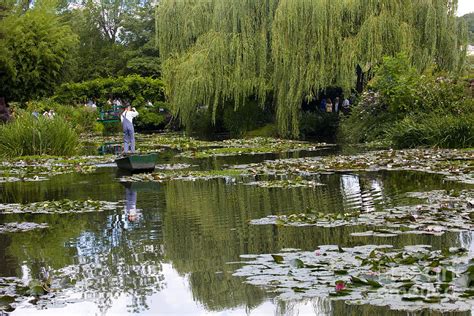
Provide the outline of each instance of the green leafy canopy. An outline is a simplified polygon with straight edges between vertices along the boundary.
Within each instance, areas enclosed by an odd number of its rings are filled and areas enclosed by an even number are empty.
[[[163,76],[168,88],[167,94],[173,106],[174,113],[179,115],[184,124],[189,124],[197,107],[207,107],[212,113],[213,120],[226,102],[234,102],[234,107],[239,108],[249,98],[255,98],[262,107],[272,103],[276,106],[276,116],[280,134],[297,136],[299,132],[299,113],[303,100],[315,98],[321,91],[330,86],[342,87],[347,94],[356,84],[356,66],[367,72],[380,62],[384,56],[391,56],[404,51],[417,70],[424,70],[434,61],[441,70],[458,71],[464,61],[467,34],[465,25],[457,20],[455,16],[457,1],[434,0],[340,0],[255,0],[251,1],[231,0],[162,0],[157,8],[156,15],[157,41],[161,55],[164,59]]]
[[[1,32],[0,41],[0,74],[0,95],[16,101],[24,101],[45,96],[51,94],[56,84],[62,81],[64,77],[68,75],[72,53],[77,43],[77,37],[71,30],[69,26],[64,25],[55,14],[55,5],[49,1],[45,0],[36,2],[34,7],[23,14],[13,13],[0,20],[0,28]]]

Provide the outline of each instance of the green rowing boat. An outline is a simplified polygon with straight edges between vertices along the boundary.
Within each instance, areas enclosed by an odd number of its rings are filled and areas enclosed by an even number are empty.
[[[138,171],[150,171],[154,170],[158,154],[156,153],[150,153],[148,154],[132,154],[118,158],[115,161],[119,169],[135,172]]]

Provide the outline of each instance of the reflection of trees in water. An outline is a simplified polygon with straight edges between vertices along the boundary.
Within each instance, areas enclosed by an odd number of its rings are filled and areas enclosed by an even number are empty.
[[[251,310],[267,299],[265,291],[243,283],[243,279],[231,276],[237,266],[225,264],[232,261],[240,261],[240,254],[277,252],[284,248],[296,248],[311,250],[322,244],[338,244],[342,246],[354,246],[364,244],[392,244],[396,246],[418,244],[431,244],[435,249],[459,245],[459,234],[446,234],[441,237],[406,235],[391,238],[351,237],[350,233],[366,229],[358,227],[321,228],[309,227],[303,228],[248,225],[248,220],[267,216],[271,214],[299,212],[309,208],[324,212],[342,212],[346,205],[344,201],[345,187],[339,175],[320,176],[326,186],[311,188],[281,189],[269,189],[240,185],[229,185],[220,180],[191,182],[173,181],[165,185],[164,197],[155,197],[162,192],[152,192],[154,201],[166,198],[163,232],[161,236],[161,220],[156,212],[145,212],[143,220],[132,223],[125,218],[122,210],[113,215],[101,213],[54,215],[7,215],[8,221],[24,221],[48,222],[50,229],[9,235],[8,243],[0,238],[0,247],[5,247],[5,253],[19,263],[25,262],[32,275],[37,276],[41,267],[52,267],[54,271],[67,266],[77,277],[76,290],[82,291],[99,305],[102,311],[106,312],[117,297],[124,295],[131,299],[130,311],[139,311],[147,308],[146,297],[162,288],[164,282],[161,267],[165,245],[166,256],[181,275],[188,275],[193,296],[210,310],[221,310],[244,305]],[[415,190],[419,187],[429,191],[440,187],[440,177],[422,175],[414,173],[383,173],[362,173],[356,177],[360,190],[356,193],[362,198],[363,191],[382,192],[389,195]],[[65,174],[63,182],[54,184],[48,181],[43,184],[21,184],[7,192],[7,199],[16,198],[24,192],[29,200],[41,200],[51,197],[47,191],[51,189],[54,196],[63,194],[69,198],[83,198],[91,193],[99,196],[100,192],[91,192],[89,185],[82,185],[80,190],[69,186],[71,179],[78,179]],[[120,185],[108,186],[104,184],[109,191],[105,195],[122,199],[124,190]],[[353,314],[371,315],[367,309],[343,309]],[[291,303],[286,305],[277,308],[290,311]]]
[[[173,181],[165,186],[166,207],[163,230],[167,259],[171,260],[174,268],[182,275],[188,274],[192,292],[195,299],[201,301],[209,310],[219,310],[244,305],[251,309],[261,303],[267,295],[259,289],[242,284],[242,280],[231,275],[236,266],[225,263],[240,260],[240,254],[253,253],[268,253],[277,252],[284,248],[297,248],[305,250],[315,250],[319,245],[338,244],[342,246],[353,246],[365,244],[392,244],[396,246],[422,244],[432,244],[435,249],[458,245],[456,235],[448,234],[436,238],[424,235],[403,235],[391,238],[353,237],[349,234],[367,229],[359,227],[343,227],[333,228],[258,226],[248,225],[248,220],[262,217],[281,212],[295,212],[309,208],[322,209],[327,204],[329,212],[342,211],[342,192],[341,176],[333,175],[323,180],[328,186],[311,189],[304,188],[288,189],[269,189],[240,185],[228,185],[222,180],[186,182],[182,181]],[[388,188],[381,178],[370,175],[361,175],[358,181],[361,188],[359,195],[366,191],[383,192]],[[394,190],[390,185],[397,181],[392,180],[388,182],[389,190]]]
[[[308,251],[315,250],[320,245],[329,245],[333,244],[345,247],[351,247],[363,245],[392,245],[398,249],[406,245],[430,245],[435,249],[446,249],[450,247],[460,247],[459,233],[445,233],[444,235],[435,237],[430,235],[404,234],[394,237],[383,238],[371,237],[359,237],[351,236],[352,233],[371,229],[367,227],[347,226],[332,228],[310,227],[286,227],[278,230],[278,234],[277,243],[273,251],[277,251],[283,248],[296,248]],[[273,252],[271,249],[265,253]]]
[[[86,297],[95,301],[102,313],[106,311],[111,307],[113,300],[125,294],[132,301],[128,307],[130,312],[138,312],[149,308],[147,304],[147,297],[160,290],[164,287],[164,276],[162,270],[163,247],[161,243],[161,235],[156,233],[156,223],[161,221],[157,213],[151,213],[146,219],[142,218],[133,222],[128,221],[131,204],[135,208],[137,196],[135,189],[126,188],[127,209],[117,215],[107,217],[106,224],[107,229],[100,231],[83,233],[78,239],[76,246],[78,254],[78,264],[77,277],[79,281],[77,287],[83,292]]]
[[[341,175],[341,189],[344,202],[344,207],[351,208],[360,209],[364,211],[370,211],[380,205],[387,206],[397,205],[397,203],[402,203],[407,199],[403,197],[403,193],[415,191],[428,191],[432,190],[462,188],[464,185],[454,182],[447,182],[443,181],[444,175],[431,174],[420,172],[396,171],[380,171],[378,172],[361,172]]]
[[[10,235],[11,242],[6,251],[11,256],[17,258],[18,262],[25,262],[33,272],[34,276],[38,271],[37,266],[48,267],[56,270],[74,263],[74,258],[77,253],[76,249],[65,246],[70,244],[72,239],[73,240],[89,227],[92,222],[96,223],[106,215],[98,214],[88,213],[90,214],[44,214],[30,215],[22,214],[8,215],[8,220],[14,222],[28,221],[33,219],[37,222],[44,222],[48,223],[49,228],[39,231],[31,231]]]
[[[154,241],[147,240],[141,232],[144,227],[134,227],[130,230],[126,230],[121,224],[124,219],[115,216],[117,220],[110,230],[101,232],[100,234],[88,233],[81,236],[77,244],[78,258],[78,267],[76,276],[79,281],[77,286],[87,298],[95,301],[102,312],[110,308],[113,300],[125,294],[133,301],[129,307],[131,311],[136,312],[149,308],[146,302],[146,297],[162,289],[164,285],[161,262],[162,256],[162,247]]]
[[[424,172],[402,171],[378,171],[380,172],[366,173],[362,173],[361,177],[372,179],[376,179],[379,183],[383,184],[383,190],[387,196],[399,198],[399,195],[408,192],[419,192],[443,189],[448,190],[457,188],[458,189],[465,188],[464,184],[453,181],[444,181],[445,176],[438,174],[432,174]]]
[[[200,301],[208,310],[219,311],[244,305],[247,309],[251,310],[263,302],[265,294],[262,290],[250,285],[244,284],[242,279],[233,277],[231,271],[223,273],[216,273],[216,271],[209,271],[209,267],[207,271],[195,271],[190,273],[189,280],[194,301]],[[221,263],[216,262],[217,268],[221,267]]]
[[[236,266],[225,264],[230,261],[239,261],[239,254],[259,251],[253,247],[271,238],[271,235],[257,240],[248,241],[250,230],[246,221],[254,211],[260,212],[262,207],[250,202],[254,197],[255,188],[227,185],[224,180],[187,182],[175,181],[169,183],[165,188],[166,202],[166,212],[164,216],[163,234],[166,247],[166,257],[172,261],[173,266],[181,275],[188,274],[191,289],[194,299],[200,301],[207,309],[217,311],[244,305],[250,309],[260,304],[266,296],[264,292],[257,288],[243,283],[242,279],[236,278],[231,275]]]
[[[156,229],[156,225],[161,223],[159,217],[156,213],[152,214],[144,220],[132,223],[128,222],[122,210],[113,215],[109,215],[102,213],[97,213],[66,215],[38,215],[38,219],[48,222],[51,228],[38,232],[29,232],[12,235],[12,240],[6,251],[20,262],[25,262],[33,277],[37,276],[41,267],[50,267],[54,270],[53,275],[66,275],[76,280],[76,284],[73,290],[83,293],[84,297],[94,301],[102,312],[106,312],[111,306],[113,301],[124,294],[132,302],[127,306],[131,312],[137,312],[148,308],[146,298],[153,293],[161,290],[164,285],[164,279],[161,263],[163,256],[163,248],[161,242],[161,236]]]
[[[243,280],[232,276],[236,266],[225,263],[240,260],[239,255],[249,253],[262,253],[278,251],[290,243],[287,238],[299,239],[300,232],[295,229],[293,235],[281,239],[281,233],[284,229],[273,226],[248,226],[248,220],[263,217],[279,211],[284,212],[300,211],[310,207],[322,210],[340,210],[336,202],[340,193],[328,194],[340,185],[336,176],[327,180],[335,182],[328,187],[285,189],[267,189],[242,185],[229,185],[222,180],[186,182],[182,181],[172,181],[165,187],[166,211],[164,215],[164,241],[167,258],[171,260],[175,269],[182,275],[189,274],[189,279],[194,297],[211,310],[219,310],[244,305],[251,309],[261,303],[267,295],[263,290],[244,284]]]
[[[57,200],[66,198],[71,199],[81,199],[90,198],[96,200],[109,200],[114,201],[123,199],[122,189],[121,185],[114,181],[114,174],[104,171],[92,174],[85,174],[71,173],[54,176],[50,180],[38,182],[23,182],[1,183],[0,198],[2,203],[26,203],[49,200]],[[93,182],[93,186],[89,185]]]

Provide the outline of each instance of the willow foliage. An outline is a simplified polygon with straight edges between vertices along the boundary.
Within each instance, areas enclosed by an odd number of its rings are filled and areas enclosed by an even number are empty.
[[[278,125],[281,135],[298,135],[298,119],[301,105],[304,99],[311,100],[327,87],[340,86],[346,92],[355,87],[357,66],[366,72],[381,61],[383,56],[392,56],[399,52],[405,52],[418,69],[422,70],[434,62],[443,70],[456,71],[462,63],[465,52],[466,31],[455,19],[458,0],[219,0],[162,0],[157,9],[157,40],[161,53],[165,60],[163,75],[168,87],[167,94],[173,106],[174,111],[186,125],[198,106],[210,107],[214,117],[221,107],[230,100],[236,109],[249,97],[256,98],[263,107],[270,96],[276,107]]]

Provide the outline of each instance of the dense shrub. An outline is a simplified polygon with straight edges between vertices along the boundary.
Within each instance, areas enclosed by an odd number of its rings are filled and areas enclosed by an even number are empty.
[[[376,75],[369,85],[369,90],[362,95],[357,106],[353,107],[351,115],[342,122],[340,132],[343,140],[354,143],[361,142],[379,142],[399,148],[421,146],[460,147],[468,147],[474,144],[473,133],[474,123],[474,101],[470,95],[465,82],[431,72],[419,74],[410,65],[407,57],[403,55],[391,58],[385,58],[383,64],[377,70]]]
[[[28,112],[20,111],[12,121],[8,124],[0,125],[0,134],[2,137],[0,144],[0,156],[9,157],[13,157],[33,155],[52,155],[65,156],[77,154],[79,143],[78,134],[64,118],[57,116],[52,119],[42,117],[36,118]]]
[[[56,8],[54,1],[37,1],[27,10],[20,10],[16,13],[7,11],[8,3],[13,4],[17,1],[0,1],[0,96],[4,96],[9,101],[15,101],[24,102],[28,100],[49,96],[53,93],[56,86],[69,78],[72,73],[74,54],[77,48],[78,39],[69,26],[65,25],[59,16],[55,14]]]
[[[387,106],[383,104],[380,94],[368,90],[367,92],[363,93],[357,106],[352,107],[350,117],[342,116],[339,132],[339,138],[344,141],[350,143],[360,143],[383,140],[386,131],[393,122],[389,111],[387,111]]]
[[[155,103],[153,107],[141,107],[139,110],[139,116],[134,120],[134,124],[137,129],[142,130],[153,130],[164,129],[171,119],[171,115],[169,111],[166,107],[167,103],[159,102]]]
[[[168,111],[159,111],[168,107],[164,102],[164,87],[161,80],[148,77],[143,77],[136,75],[129,75],[131,76],[112,78],[101,78],[79,83],[73,83],[65,84],[58,88],[57,92],[54,98],[55,101],[68,104],[77,104],[82,105],[89,100],[94,100],[99,107],[98,110],[112,108],[107,102],[110,99],[117,99],[130,102],[132,106],[136,107],[140,114],[135,122],[138,129],[156,130],[164,127],[169,119]],[[154,106],[149,108],[145,106],[149,100]],[[104,130],[109,130],[111,126],[106,126]]]
[[[316,111],[317,112],[302,112],[300,119],[300,136],[303,138],[316,138],[321,140],[330,141],[334,141],[336,137],[339,122],[339,118],[338,114],[334,113],[328,113]]]
[[[73,128],[75,128],[78,133],[84,133],[99,132],[100,128],[97,123],[98,111],[95,109],[83,106],[63,105],[48,99],[40,101],[34,101],[28,102],[26,110],[31,113],[35,111],[40,113],[53,109],[58,117],[61,117],[70,123]]]

